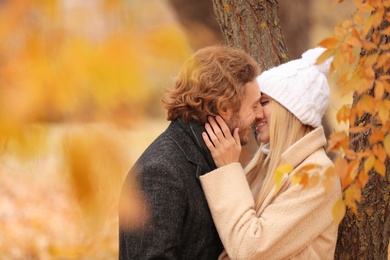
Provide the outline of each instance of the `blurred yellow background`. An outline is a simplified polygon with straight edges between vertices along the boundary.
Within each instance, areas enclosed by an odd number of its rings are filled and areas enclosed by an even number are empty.
[[[213,37],[191,37],[191,30],[179,23],[177,14],[168,1],[158,0],[140,1],[100,0],[88,1],[66,0],[52,1],[0,1],[0,8],[0,131],[0,254],[3,259],[117,259],[118,241],[117,201],[124,177],[140,154],[168,125],[160,100],[164,89],[170,87],[181,64],[195,48],[213,41]],[[308,47],[313,47],[321,40],[333,32],[333,27],[352,13],[352,5],[347,3],[336,5],[331,1],[311,1],[310,20],[309,34]],[[335,124],[335,113],[342,103],[350,102],[350,98],[340,99],[334,87],[327,118],[332,130],[343,126]],[[132,192],[134,199],[129,201],[130,208],[138,203],[136,186]],[[135,220],[143,215],[133,211]],[[284,0],[279,3],[286,5],[288,0]]]

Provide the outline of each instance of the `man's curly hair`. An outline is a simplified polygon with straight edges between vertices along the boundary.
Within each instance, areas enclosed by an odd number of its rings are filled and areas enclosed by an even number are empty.
[[[167,119],[171,121],[180,118],[187,123],[191,118],[202,124],[207,123],[207,116],[215,116],[232,108],[234,112],[238,112],[241,106],[241,101],[246,89],[245,84],[254,80],[260,73],[260,68],[254,59],[244,51],[237,48],[219,45],[204,48],[199,50],[187,59],[176,78],[174,88],[166,92],[162,101],[167,111]]]

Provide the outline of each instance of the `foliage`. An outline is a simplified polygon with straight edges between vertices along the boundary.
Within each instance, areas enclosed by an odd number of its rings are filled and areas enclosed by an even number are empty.
[[[337,85],[344,96],[353,93],[357,98],[357,102],[353,104],[344,104],[337,113],[337,121],[346,123],[350,126],[348,130],[335,132],[329,137],[328,151],[337,153],[334,170],[328,171],[329,176],[334,176],[332,171],[340,177],[344,196],[338,200],[333,211],[333,215],[338,224],[343,219],[347,207],[357,214],[357,205],[361,200],[361,192],[369,180],[371,171],[381,176],[386,176],[386,164],[390,156],[390,122],[389,118],[390,110],[390,101],[389,97],[390,89],[389,76],[390,62],[390,44],[388,40],[390,33],[390,0],[369,0],[363,1],[355,0],[356,11],[351,18],[346,20],[334,29],[334,35],[321,41],[319,45],[327,49],[316,62],[321,63],[333,55],[333,59],[330,70],[331,75],[337,79]],[[368,136],[368,145],[357,151],[351,148],[352,143],[364,136]],[[302,173],[298,178],[297,182],[308,186],[309,173]],[[317,176],[312,174],[313,179]],[[369,113],[371,117],[366,117]],[[363,120],[369,118],[372,120]]]
[[[2,237],[0,241],[0,253],[4,259],[24,258],[39,259],[89,258],[94,259],[115,259],[117,252],[117,230],[118,198],[123,180],[132,163],[128,149],[136,143],[129,143],[126,135],[146,114],[157,88],[163,89],[167,84],[160,82],[167,73],[172,74],[187,56],[189,49],[184,37],[177,26],[169,22],[161,23],[158,28],[137,23],[138,12],[144,8],[148,8],[147,3],[133,7],[129,1],[117,0],[92,1],[8,0],[0,2],[0,193],[5,206],[0,212]],[[128,211],[141,203],[137,188],[133,187],[129,192]],[[145,212],[132,210],[135,224],[139,217],[145,217]],[[43,162],[44,167],[40,168],[33,162]]]

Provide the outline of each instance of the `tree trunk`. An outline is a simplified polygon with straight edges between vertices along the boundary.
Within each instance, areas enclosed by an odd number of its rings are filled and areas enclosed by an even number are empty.
[[[234,46],[242,49],[253,56],[263,70],[285,62],[289,60],[286,46],[282,32],[280,22],[278,16],[278,2],[274,0],[213,0],[215,14],[226,43],[230,46]]]
[[[362,192],[362,200],[358,207],[358,215],[354,214],[350,209],[347,209],[346,215],[340,225],[338,241],[336,250],[335,259],[365,259],[386,260],[390,256],[388,251],[390,232],[390,196],[389,192],[390,186],[390,162],[388,156],[385,162],[386,166],[386,172],[385,176],[381,176],[372,169],[369,174],[370,178]],[[350,144],[351,148],[357,151],[370,147],[368,139],[370,132]],[[357,120],[354,125],[364,125],[368,122],[373,122],[373,117],[369,114],[365,114]],[[389,42],[389,37],[382,34],[380,44],[384,45]],[[360,97],[355,93],[353,104],[355,106]],[[389,22],[386,21],[381,25],[382,29],[389,27]],[[375,77],[378,78],[385,73],[377,70]],[[385,93],[384,98],[390,99],[389,93]],[[360,57],[367,55],[363,50]],[[375,124],[376,127],[381,128],[379,124]],[[390,71],[387,71],[386,75],[390,75]],[[374,89],[369,94],[373,95]]]

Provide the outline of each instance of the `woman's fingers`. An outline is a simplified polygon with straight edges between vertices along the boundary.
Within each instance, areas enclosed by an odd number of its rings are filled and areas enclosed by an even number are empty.
[[[232,138],[232,136],[231,132],[229,128],[225,122],[222,118],[223,117],[217,116],[216,115],[216,120],[219,126],[220,130],[222,130],[223,136],[227,139]]]

